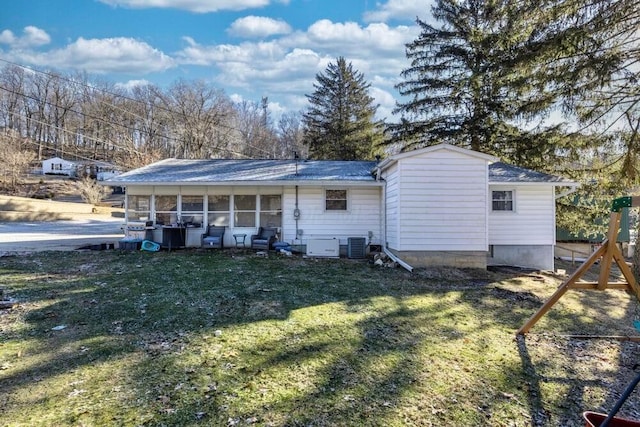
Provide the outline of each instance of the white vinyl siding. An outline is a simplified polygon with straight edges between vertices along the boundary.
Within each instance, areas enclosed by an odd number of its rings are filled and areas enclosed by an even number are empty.
[[[397,164],[395,164],[389,168],[385,176],[386,184],[385,208],[386,224],[386,242],[390,247],[394,248],[398,247],[399,221],[398,206],[398,202],[400,195],[400,190],[398,186],[398,180],[399,180]]]
[[[44,174],[57,174],[62,175],[75,176],[77,164],[73,162],[69,161],[57,157],[49,159],[43,160],[42,165],[42,170]]]
[[[554,187],[547,185],[522,185],[517,187],[514,193],[515,198],[514,203],[517,208],[516,212],[506,212],[502,211],[492,212],[489,217],[489,242],[493,245],[555,245],[555,231],[554,214],[555,210]],[[489,191],[508,189],[513,190],[514,186],[506,187],[491,185]]]
[[[487,199],[488,177],[486,160],[458,152],[446,150],[439,150],[412,157],[402,158],[398,163],[399,187],[397,205],[399,230],[398,239],[394,248],[389,240],[390,248],[404,251],[483,251],[488,249],[487,230]],[[387,207],[387,213],[393,208]]]
[[[302,230],[301,239],[295,240],[296,225],[293,213],[295,205],[295,187],[288,187],[284,189],[283,204],[285,211],[283,215],[283,240],[305,245],[308,239],[321,238],[338,238],[341,244],[346,246],[348,237],[367,237],[372,231],[374,243],[380,243],[381,227],[380,202],[381,189],[377,186],[365,187],[348,187],[349,209],[346,211],[325,211],[325,187],[299,187],[298,192],[298,206],[300,213],[298,228]]]

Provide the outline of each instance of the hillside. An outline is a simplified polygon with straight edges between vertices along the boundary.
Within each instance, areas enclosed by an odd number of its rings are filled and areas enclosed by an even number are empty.
[[[100,205],[96,206],[84,203],[75,184],[75,180],[61,176],[37,175],[25,175],[20,180],[14,191],[0,193],[0,221],[46,221],[75,219],[97,215],[120,216],[124,217],[124,211],[121,207],[125,196],[121,194],[108,194]]]

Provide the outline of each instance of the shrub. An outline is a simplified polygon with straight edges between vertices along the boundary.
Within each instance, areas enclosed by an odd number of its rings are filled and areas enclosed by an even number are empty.
[[[106,188],[95,180],[87,176],[76,182],[76,185],[81,196],[84,201],[90,204],[97,204],[105,197],[106,193]]]

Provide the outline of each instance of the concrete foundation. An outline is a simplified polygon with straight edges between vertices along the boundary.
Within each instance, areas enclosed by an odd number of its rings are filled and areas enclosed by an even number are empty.
[[[545,270],[554,271],[554,247],[551,245],[494,245],[491,249],[487,261],[488,265],[507,265],[530,268],[540,270]]]
[[[445,267],[468,268],[473,268],[486,269],[487,265],[487,254],[483,251],[399,251],[388,249],[395,255],[413,267],[419,268],[422,267]]]

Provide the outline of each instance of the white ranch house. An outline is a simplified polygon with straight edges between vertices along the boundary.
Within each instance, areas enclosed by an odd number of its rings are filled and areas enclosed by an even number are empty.
[[[78,165],[78,163],[60,158],[61,157],[53,157],[42,161],[42,174],[58,175],[75,176]]]
[[[153,240],[162,241],[162,226],[186,224],[186,246],[200,246],[200,237],[207,225],[225,226],[224,247],[235,246],[234,234],[254,234],[259,226],[274,226],[280,228],[279,239],[301,249],[320,242],[335,241],[345,254],[349,238],[365,238],[367,244],[380,246],[414,267],[435,265],[484,268],[492,264],[507,264],[549,270],[554,268],[556,186],[574,188],[577,184],[566,179],[501,163],[491,156],[445,144],[390,156],[381,162],[359,161],[248,160],[190,160],[168,159],[128,172],[108,180],[104,184],[126,187],[126,221],[154,221]]]
[[[93,176],[100,181],[116,176],[120,173],[119,169],[114,165],[110,163],[99,161],[72,161],[57,157],[42,160],[42,173],[50,175],[65,175],[71,177],[75,177],[79,175],[85,175]]]

